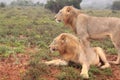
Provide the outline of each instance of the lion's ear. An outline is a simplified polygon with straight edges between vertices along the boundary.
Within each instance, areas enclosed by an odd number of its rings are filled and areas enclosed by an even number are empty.
[[[73,6],[68,6],[67,8],[67,12],[70,12],[72,10]]]
[[[62,36],[61,34],[61,39],[63,43],[66,39],[66,35],[63,34]]]

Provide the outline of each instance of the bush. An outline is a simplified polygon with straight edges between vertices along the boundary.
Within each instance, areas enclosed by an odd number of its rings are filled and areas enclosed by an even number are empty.
[[[120,1],[115,1],[112,6],[112,9],[115,10],[120,10]]]
[[[49,9],[53,12],[57,13],[61,8],[67,5],[73,5],[75,7],[80,9],[80,4],[81,0],[51,0],[47,1],[47,4],[45,6],[45,8]]]
[[[20,6],[33,6],[35,4],[30,0],[15,0],[17,1],[13,1],[12,0],[11,5],[17,6],[15,5]]]
[[[6,7],[6,4],[2,2],[0,3],[0,7]]]

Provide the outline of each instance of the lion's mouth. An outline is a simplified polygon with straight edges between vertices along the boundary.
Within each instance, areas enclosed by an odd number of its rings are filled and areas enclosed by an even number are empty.
[[[54,49],[53,47],[52,51],[56,51],[55,47]]]
[[[61,20],[55,19],[56,22],[59,23],[61,22]]]

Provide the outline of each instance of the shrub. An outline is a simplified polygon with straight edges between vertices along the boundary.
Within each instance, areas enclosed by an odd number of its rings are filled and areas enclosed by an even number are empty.
[[[80,4],[81,0],[49,0],[45,6],[45,8],[47,8],[51,10],[51,11],[56,13],[63,7],[67,5],[72,5],[77,8],[80,8]]]
[[[112,9],[115,10],[120,10],[120,1],[115,1],[112,6]]]
[[[0,7],[6,7],[6,4],[2,2],[0,3]]]

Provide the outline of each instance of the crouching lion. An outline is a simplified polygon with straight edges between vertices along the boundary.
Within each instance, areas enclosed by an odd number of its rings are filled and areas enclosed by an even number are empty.
[[[85,46],[90,48],[90,43],[88,39],[98,39],[103,38],[107,36],[109,36],[114,45],[118,52],[118,56],[116,61],[111,61],[111,63],[118,64],[120,63],[120,20],[119,18],[111,17],[95,17],[87,15],[81,12],[77,9],[72,6],[66,6],[62,8],[58,13],[59,14],[56,14],[55,18],[57,22],[62,22],[66,25],[72,28],[73,30],[78,36],[84,44]]]
[[[90,65],[99,65],[101,62],[102,61],[104,65],[101,66],[102,69],[110,67],[110,66],[107,60],[106,59],[105,55],[103,51],[100,47],[95,47],[91,49],[85,50],[84,46],[83,45],[79,40],[78,38],[71,34],[67,33],[63,33],[61,34],[53,40],[53,41],[50,45],[50,47],[49,45],[51,51],[53,52],[54,51],[58,51],[60,53],[61,59],[58,59],[50,61],[46,61],[45,64],[50,65],[67,65],[69,61],[74,61],[72,62],[78,63],[82,65],[81,76],[84,78],[89,78],[88,71],[90,67]],[[91,53],[91,51],[92,49],[94,53]]]

